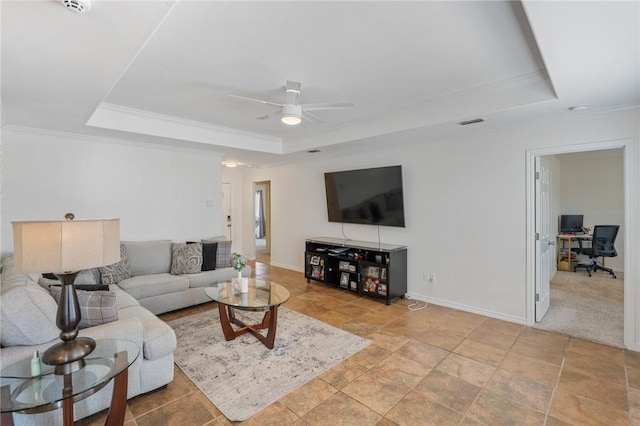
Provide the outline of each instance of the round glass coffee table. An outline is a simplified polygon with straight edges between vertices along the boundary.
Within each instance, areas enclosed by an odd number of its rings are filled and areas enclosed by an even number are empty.
[[[96,348],[85,358],[86,366],[70,374],[58,375],[54,373],[54,367],[42,363],[41,373],[35,376],[31,374],[31,360],[27,359],[4,368],[0,372],[0,380],[2,424],[13,425],[12,413],[34,414],[63,407],[62,422],[65,426],[73,424],[73,403],[81,400],[97,392],[115,378],[110,409],[106,425],[121,425],[124,420],[127,399],[128,369],[139,356],[139,346],[133,342],[125,340],[96,340]]]
[[[218,303],[221,325],[226,341],[232,340],[241,335],[251,333],[267,347],[273,349],[277,325],[277,317],[278,307],[289,299],[291,293],[283,286],[273,282],[249,278],[235,278],[230,281],[210,285],[204,289],[207,296]],[[261,323],[249,325],[235,317],[235,309],[246,311],[266,311]],[[240,290],[240,283],[242,279],[248,280],[248,291],[243,294]],[[262,329],[267,329],[266,336],[258,331]],[[232,324],[241,327],[237,329],[232,328]]]

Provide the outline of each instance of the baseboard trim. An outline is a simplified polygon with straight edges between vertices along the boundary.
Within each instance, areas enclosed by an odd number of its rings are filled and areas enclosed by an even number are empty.
[[[467,305],[455,303],[444,300],[411,293],[407,293],[406,297],[410,299],[419,300],[437,305],[463,311],[481,315],[514,323],[526,325],[526,319],[524,318],[507,315],[498,312],[480,309]]]
[[[269,264],[272,266],[278,267],[294,271],[302,273],[304,273],[304,268],[296,267],[286,264],[275,262],[270,262]]]

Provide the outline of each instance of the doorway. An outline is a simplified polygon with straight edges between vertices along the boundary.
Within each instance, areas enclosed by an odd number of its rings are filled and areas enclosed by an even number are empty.
[[[551,166],[562,173],[561,164],[557,158],[563,154],[576,153],[585,158],[591,156],[593,162],[593,157],[617,151],[620,156],[618,170],[607,170],[608,174],[617,171],[621,188],[616,189],[623,192],[620,221],[622,238],[616,244],[621,256],[618,262],[623,271],[624,283],[616,282],[620,289],[618,308],[623,311],[621,315],[622,328],[617,331],[617,344],[612,344],[611,340],[599,342],[610,345],[626,347],[632,349],[640,344],[637,333],[636,317],[639,313],[635,297],[638,292],[638,284],[629,276],[635,272],[630,266],[631,253],[637,251],[637,242],[630,241],[631,232],[629,228],[632,215],[638,214],[629,209],[637,197],[629,191],[631,183],[637,172],[631,163],[633,157],[631,141],[613,141],[606,142],[528,151],[527,158],[527,324],[541,329],[545,319],[535,310],[540,308],[538,302],[541,277],[549,276],[552,308],[554,303],[554,281],[557,276],[555,260],[543,262],[540,256],[540,235],[538,227],[537,208],[543,200],[538,199],[538,192],[535,175],[536,165],[541,158],[554,159]],[[574,314],[566,311],[566,317],[571,319],[571,327],[583,327],[582,331],[552,330],[567,334],[585,332],[577,337],[594,341],[598,340],[587,325],[581,325]],[[571,209],[577,208],[572,205],[561,207],[555,206],[549,210],[548,222],[552,224],[551,237],[548,243],[555,253],[555,235],[557,234],[556,217],[564,208]],[[588,201],[594,208],[595,213],[591,213],[594,221],[599,222],[598,214],[607,209],[606,201],[591,197]],[[570,271],[558,281],[582,279],[581,274]],[[583,309],[587,309],[602,301],[600,298],[583,305]],[[585,182],[584,197],[588,197],[590,190],[589,183]],[[552,270],[550,274],[543,269],[545,263],[550,263]],[[561,204],[553,197],[551,204]],[[596,280],[586,281],[594,287]],[[600,223],[585,223],[586,227]],[[572,295],[575,300],[579,296]]]
[[[227,240],[232,240],[232,231],[231,198],[231,183],[222,183],[222,224],[221,228],[223,233]]]
[[[270,231],[271,225],[270,221],[271,211],[270,207],[271,205],[271,188],[270,181],[255,182],[254,189],[254,209],[255,223],[254,232],[256,260],[265,263],[270,263],[271,257],[271,244]]]
[[[580,251],[581,247],[591,247],[590,239],[557,240],[557,245],[548,245],[556,262],[549,262],[551,270],[547,280],[549,284],[549,309],[543,317],[536,308],[536,328],[556,332],[616,347],[623,347],[623,326],[624,276],[623,271],[624,237],[621,233],[614,242],[618,256],[600,260],[616,270],[617,280],[608,274],[594,273],[590,276],[581,268],[574,272],[571,266],[577,263],[586,264],[592,263],[589,257]],[[612,224],[624,227],[623,149],[606,150],[569,153],[540,157],[540,161],[547,161],[555,175],[551,183],[552,203],[553,208],[549,216],[552,223],[549,241],[556,243],[556,236],[559,232],[558,217],[562,215],[572,215],[585,219],[578,225],[592,231],[595,225]],[[567,254],[557,266],[559,250]]]

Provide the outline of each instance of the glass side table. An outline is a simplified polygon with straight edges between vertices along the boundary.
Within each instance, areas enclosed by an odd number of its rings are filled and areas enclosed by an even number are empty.
[[[24,360],[2,369],[0,373],[0,408],[2,425],[13,425],[12,412],[28,414],[45,412],[62,407],[63,426],[73,426],[73,404],[97,392],[114,379],[114,385],[110,409],[106,425],[123,425],[127,399],[128,369],[139,356],[139,348],[137,344],[126,340],[96,340],[96,349],[85,358],[86,364],[84,368],[70,374],[62,375],[54,375],[54,367],[43,363],[40,376],[31,376],[30,359]]]

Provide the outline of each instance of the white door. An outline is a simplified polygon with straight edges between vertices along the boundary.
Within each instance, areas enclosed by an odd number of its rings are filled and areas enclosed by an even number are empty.
[[[536,212],[535,223],[536,232],[538,236],[536,243],[536,275],[535,279],[536,295],[536,299],[535,314],[537,322],[541,321],[549,307],[550,301],[551,257],[555,255],[555,237],[551,235],[550,216],[551,209],[550,202],[550,185],[551,175],[549,162],[543,157],[536,157],[535,162],[535,172],[536,174],[535,185],[536,194],[535,203]]]
[[[231,229],[231,183],[222,183],[222,207],[223,211],[222,218],[222,226],[223,234],[226,236],[227,240],[232,240]]]

